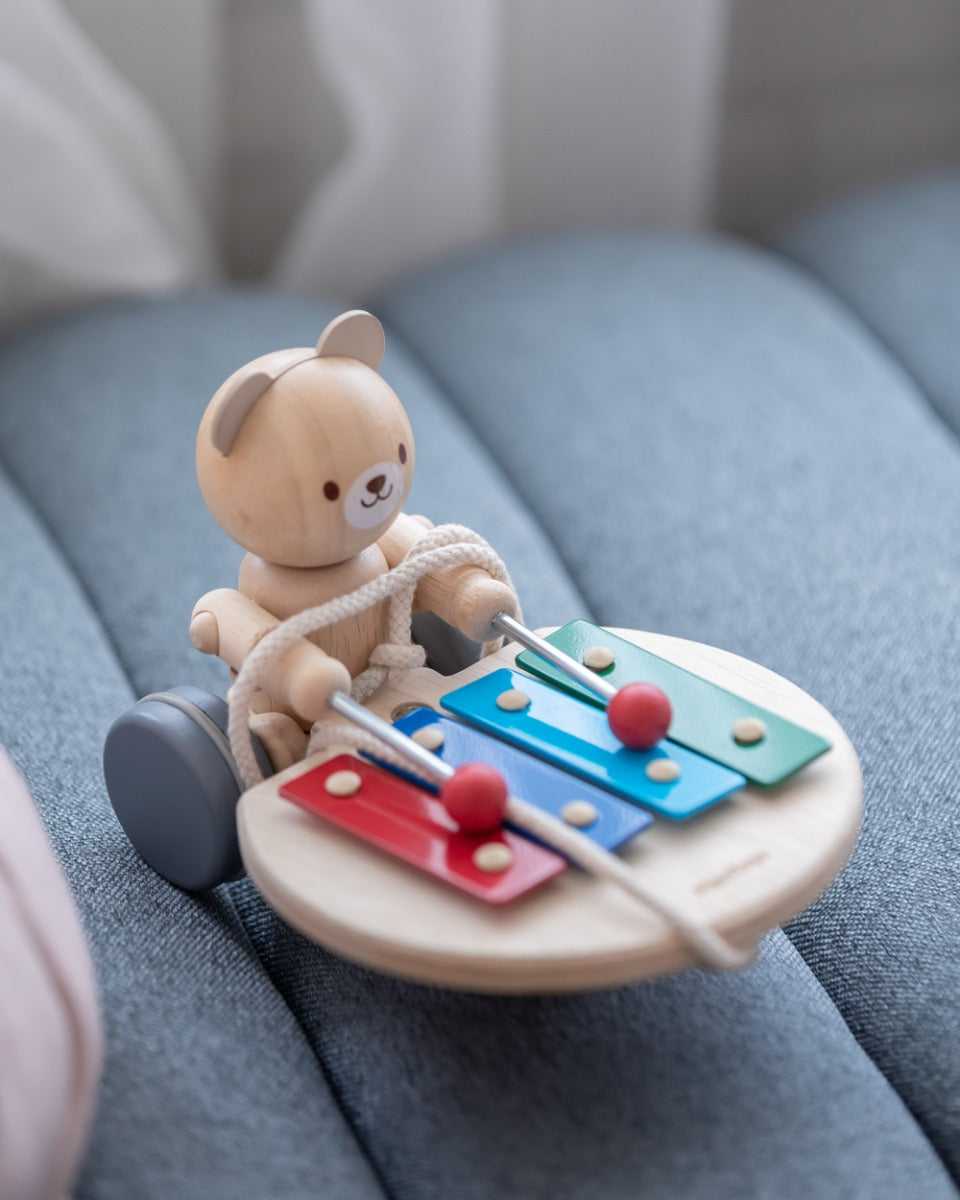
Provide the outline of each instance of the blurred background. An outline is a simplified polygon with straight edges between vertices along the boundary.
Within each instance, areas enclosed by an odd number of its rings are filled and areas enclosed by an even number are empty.
[[[960,5],[954,0],[164,0],[0,0],[0,143],[6,168],[0,175],[0,322],[10,325],[87,296],[187,286],[223,277],[254,278],[350,300],[361,298],[407,269],[502,236],[599,224],[718,229],[763,241],[796,214],[865,186],[960,162]]]

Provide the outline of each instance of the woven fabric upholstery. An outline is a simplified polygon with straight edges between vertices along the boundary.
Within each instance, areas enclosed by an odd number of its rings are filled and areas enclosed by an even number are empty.
[[[934,175],[859,196],[800,222],[781,237],[778,249],[823,282],[828,289],[844,301],[911,374],[935,409],[953,430],[960,433],[960,373],[957,350],[957,332],[960,320],[960,173]]]
[[[793,679],[824,702],[845,725],[861,755],[866,783],[866,822],[852,862],[826,898],[792,927],[791,935],[859,1038],[918,1118],[956,1175],[960,1172],[960,985],[959,812],[956,801],[960,660],[956,598],[960,590],[960,448],[910,374],[847,307],[810,278],[769,256],[724,243],[612,236],[535,242],[409,282],[386,300],[385,314],[430,367],[541,521],[602,622],[667,630],[737,651]],[[958,256],[956,207],[930,201],[923,214],[939,231],[943,257]],[[960,271],[938,280],[945,312],[960,304]],[[917,256],[921,276],[934,254]]]
[[[408,283],[374,306],[389,319],[386,373],[409,409],[417,436],[419,479],[410,510],[473,525],[500,549],[537,624],[581,615],[695,636],[763,660],[820,696],[852,731],[867,765],[870,813],[859,851],[844,880],[799,928],[809,962],[836,996],[838,979],[858,980],[862,1038],[881,1005],[925,1005],[930,1035],[894,1046],[878,1032],[871,1050],[886,1072],[915,1053],[927,1068],[927,1111],[904,1089],[923,1129],[851,1032],[828,992],[783,934],[771,935],[756,966],[734,977],[697,974],[597,994],[554,998],[479,998],[401,983],[342,962],[290,931],[244,881],[204,898],[184,897],[151,875],[125,843],[105,799],[98,758],[107,724],[136,694],[182,681],[223,687],[223,670],[190,649],[184,630],[196,596],[233,578],[239,555],[205,513],[193,479],[192,448],[198,418],[213,388],[239,363],[271,347],[310,343],[335,308],[253,291],[111,307],[37,328],[0,349],[0,460],[6,465],[0,556],[13,583],[0,592],[0,667],[9,684],[0,698],[0,736],[33,787],[85,916],[102,985],[109,1047],[100,1109],[81,1195],[477,1197],[953,1196],[956,1192],[928,1138],[947,1138],[952,1063],[947,1010],[929,999],[955,986],[951,965],[933,952],[955,934],[955,911],[933,921],[922,897],[951,882],[936,836],[957,828],[924,759],[936,739],[928,721],[912,722],[910,755],[900,749],[911,706],[950,703],[928,674],[934,655],[953,662],[942,628],[956,564],[939,522],[959,514],[957,452],[909,381],[848,317],[778,264],[726,246],[637,238],[597,238],[523,246]],[[903,464],[924,461],[920,490],[903,482]],[[941,1074],[928,1070],[938,1036]]]

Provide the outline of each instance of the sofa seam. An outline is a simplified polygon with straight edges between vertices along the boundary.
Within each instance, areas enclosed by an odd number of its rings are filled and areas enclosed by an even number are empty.
[[[135,684],[131,669],[105,620],[105,615],[96,601],[78,564],[69,553],[53,523],[38,504],[32,492],[27,488],[26,483],[9,458],[4,447],[0,444],[0,467],[51,549],[56,552],[59,561],[73,582],[88,611],[93,618],[115,663],[128,686],[131,697],[135,696]]]
[[[895,368],[912,389],[924,402],[925,408],[954,443],[960,445],[960,431],[948,418],[922,376],[899,350],[855,304],[853,300],[813,267],[779,244],[768,247],[769,253],[801,276],[807,285],[815,289],[847,317],[858,332],[888,366]]]

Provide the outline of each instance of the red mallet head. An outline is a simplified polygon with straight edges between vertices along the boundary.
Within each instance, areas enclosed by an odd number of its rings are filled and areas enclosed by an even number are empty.
[[[440,797],[446,809],[464,832],[482,832],[498,828],[503,820],[508,798],[507,786],[502,776],[492,767],[479,763],[461,765],[455,773],[441,788]]]
[[[667,734],[672,718],[672,711],[669,699],[659,687],[650,683],[635,682],[622,686],[610,701],[607,708],[607,718],[611,729],[620,742],[630,748],[646,750],[651,748]]]

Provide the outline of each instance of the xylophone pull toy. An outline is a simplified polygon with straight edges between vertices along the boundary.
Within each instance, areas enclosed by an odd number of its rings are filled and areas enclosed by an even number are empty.
[[[245,550],[235,587],[216,586],[197,600],[188,624],[192,646],[221,660],[234,676],[226,699],[190,684],[147,695],[116,719],[104,743],[104,775],[113,808],[133,847],[156,873],[186,891],[204,891],[248,874],[266,903],[303,935],[370,968],[429,984],[496,993],[579,991],[630,983],[697,966],[733,970],[750,964],[762,936],[810,904],[836,876],[853,846],[863,805],[857,755],[835,718],[795,685],[731,653],[676,638],[573,621],[542,635],[526,627],[508,570],[492,546],[471,530],[404,512],[417,461],[413,430],[399,398],[380,373],[385,331],[372,314],[353,310],[330,321],[314,345],[271,351],[239,367],[212,396],[197,430],[196,465],[201,494],[216,523]],[[413,614],[431,614],[484,652],[469,663],[450,644],[431,654],[413,640]]]
[[[672,719],[672,708],[666,693],[653,683],[634,682],[615,688],[592,669],[578,661],[534,632],[508,613],[501,612],[494,618],[493,625],[495,629],[551,663],[569,677],[596,694],[605,703],[608,723],[613,733],[625,747],[648,751],[667,735]]]

